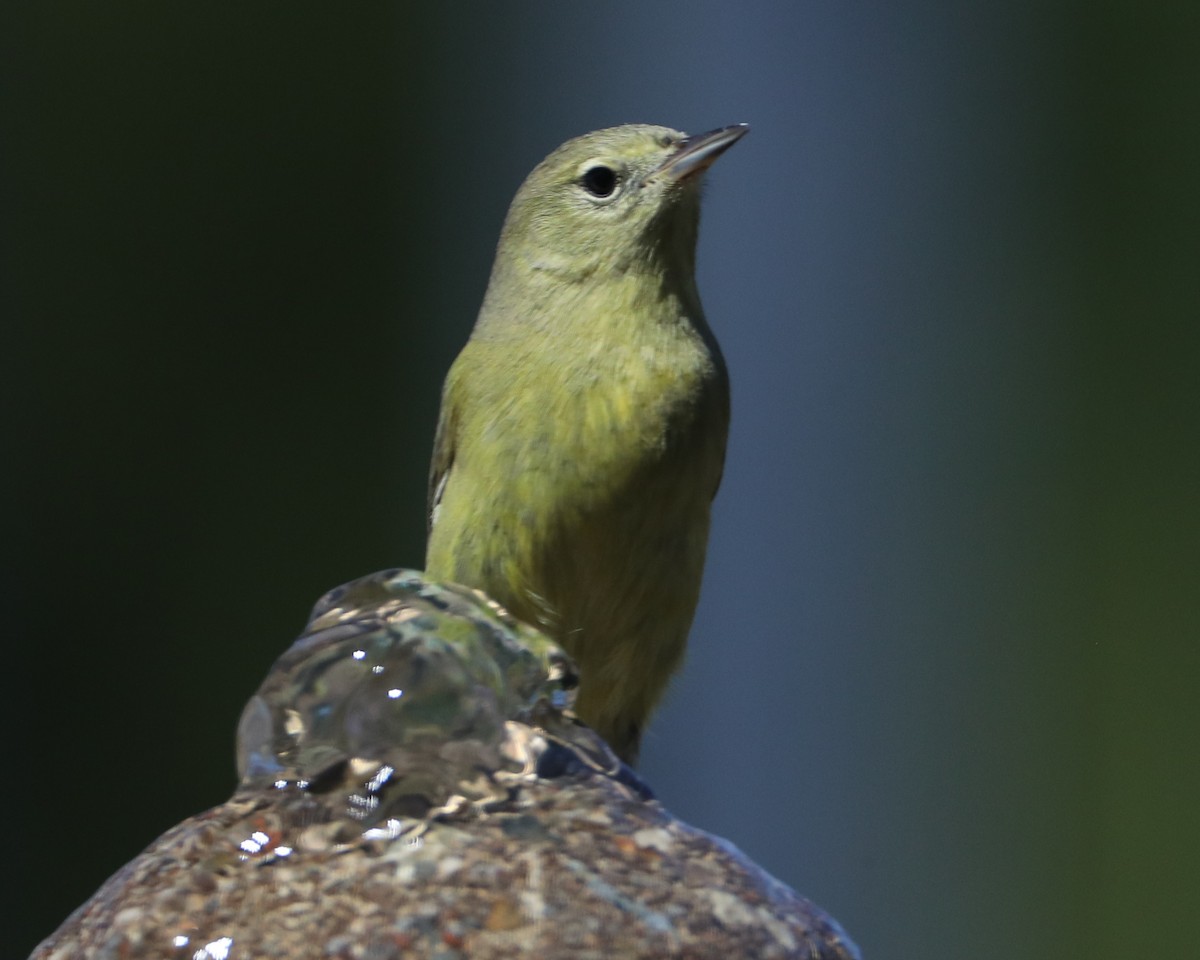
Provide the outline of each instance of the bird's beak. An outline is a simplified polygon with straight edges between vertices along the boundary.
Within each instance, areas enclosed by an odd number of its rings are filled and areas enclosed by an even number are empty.
[[[720,128],[701,134],[689,136],[678,142],[677,148],[647,179],[663,177],[676,181],[680,181],[703,172],[723,153],[749,131],[749,124],[741,123]]]

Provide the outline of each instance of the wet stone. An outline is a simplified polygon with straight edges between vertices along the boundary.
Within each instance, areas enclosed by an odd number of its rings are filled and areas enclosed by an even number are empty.
[[[33,953],[35,960],[102,957],[234,960],[265,957],[310,958],[524,957],[855,958],[858,952],[832,919],[745,859],[735,848],[671,817],[633,772],[570,713],[575,669],[559,648],[471,590],[426,582],[411,571],[386,571],[333,590],[319,601],[304,632],[273,668],[243,713],[238,734],[239,789],[228,802],[175,826],[114,876]]]

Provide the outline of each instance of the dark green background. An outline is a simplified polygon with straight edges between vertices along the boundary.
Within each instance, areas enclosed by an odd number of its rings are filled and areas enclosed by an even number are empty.
[[[613,122],[656,121],[695,131],[747,119],[754,132],[712,171],[699,281],[733,375],[736,419],[691,656],[647,742],[643,771],[676,814],[724,836],[834,913],[872,958],[1190,956],[1200,878],[1197,682],[1200,678],[1200,7],[1192,3],[616,3],[445,5],[10,3],[1,12],[0,330],[5,641],[5,953],[20,957],[165,827],[226,797],[234,785],[232,740],[239,709],[325,588],[371,570],[421,562],[425,473],[442,375],[473,321],[504,208],[524,173],[563,138]]]

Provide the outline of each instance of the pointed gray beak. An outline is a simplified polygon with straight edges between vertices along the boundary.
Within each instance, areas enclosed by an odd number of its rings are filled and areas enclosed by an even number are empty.
[[[724,127],[705,133],[686,137],[678,143],[675,150],[650,177],[663,176],[678,181],[703,172],[723,153],[749,131],[749,124],[741,123]]]

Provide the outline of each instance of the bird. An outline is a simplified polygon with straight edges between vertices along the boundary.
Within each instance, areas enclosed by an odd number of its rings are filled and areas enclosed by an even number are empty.
[[[429,478],[426,575],[476,588],[561,644],[575,660],[580,674],[574,713],[606,740],[624,762],[635,764],[646,723],[682,660],[700,592],[713,502],[723,472],[730,415],[729,378],[721,350],[705,318],[694,276],[702,181],[710,165],[750,129],[741,123],[693,136],[657,125],[627,123],[567,140],[533,169],[515,195],[504,222],[482,305],[471,334],[445,378]]]

